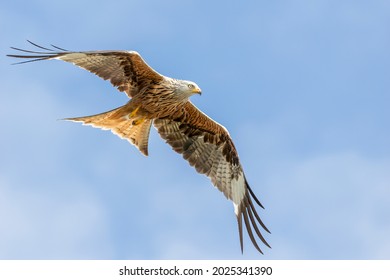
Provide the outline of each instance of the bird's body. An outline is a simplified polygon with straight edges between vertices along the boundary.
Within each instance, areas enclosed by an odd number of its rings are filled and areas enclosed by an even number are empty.
[[[199,173],[207,175],[215,186],[233,203],[238,222],[241,248],[243,251],[242,217],[251,240],[257,250],[261,251],[252,232],[252,226],[260,240],[269,247],[261,233],[257,223],[265,230],[269,232],[261,220],[255,209],[251,196],[258,205],[262,206],[247,183],[236,149],[228,132],[224,127],[210,118],[189,101],[190,96],[201,93],[200,89],[194,82],[169,78],[160,74],[150,67],[136,51],[108,51],[74,52],[67,51],[54,46],[57,50],[44,48],[32,43],[46,52],[36,52],[13,48],[20,51],[31,53],[33,55],[8,55],[12,57],[33,59],[25,62],[40,60],[57,59],[72,63],[93,73],[106,80],[110,81],[118,90],[126,93],[130,99],[126,104],[113,110],[96,115],[65,119],[108,130],[127,140],[138,148],[144,155],[148,155],[148,141],[151,124],[153,124],[163,139],[177,152],[181,154]]]

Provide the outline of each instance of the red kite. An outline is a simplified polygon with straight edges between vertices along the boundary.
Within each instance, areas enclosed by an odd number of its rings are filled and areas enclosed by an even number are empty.
[[[90,116],[66,119],[111,131],[120,137],[127,140],[138,148],[144,155],[148,156],[148,138],[152,123],[162,138],[178,153],[182,154],[183,158],[200,173],[209,177],[214,185],[233,203],[238,222],[240,245],[243,253],[242,219],[252,242],[258,251],[262,253],[253,234],[252,226],[258,238],[267,246],[270,247],[260,231],[258,224],[269,233],[256,211],[252,199],[261,207],[263,207],[249,186],[244,174],[235,146],[226,128],[210,118],[188,100],[193,94],[201,94],[201,89],[194,82],[170,78],[160,74],[150,67],[136,51],[101,51],[71,52],[52,45],[55,50],[41,47],[29,41],[29,42],[43,51],[30,51],[16,48],[12,48],[29,54],[21,55],[9,55],[10,57],[30,59],[19,63],[35,61],[56,59],[66,61],[85,69],[112,83],[119,91],[125,92],[130,99],[125,105],[107,112]]]

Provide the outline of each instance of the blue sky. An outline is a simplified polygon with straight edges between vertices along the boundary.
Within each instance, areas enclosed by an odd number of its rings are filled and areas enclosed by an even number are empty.
[[[0,5],[0,70],[2,74],[0,86],[1,145],[0,150],[0,259],[390,259],[390,93],[390,32],[390,3],[386,1],[98,1],[87,3],[71,0],[64,3],[42,0],[38,1],[3,1]],[[71,50],[121,49],[138,51],[151,66],[167,76],[195,81],[204,91],[191,99],[200,109],[228,128],[239,152],[248,181],[266,209],[258,212],[273,234],[265,236],[273,249],[264,248],[264,256],[258,254],[245,235],[244,252],[241,256],[233,207],[206,177],[198,174],[152,130],[148,158],[144,157],[131,145],[108,132],[63,121],[59,119],[100,113],[124,104],[128,99],[104,81],[87,72],[63,62],[51,61],[11,66],[14,61],[4,55],[12,52],[8,47],[30,48],[25,39],[44,45],[53,44]]]

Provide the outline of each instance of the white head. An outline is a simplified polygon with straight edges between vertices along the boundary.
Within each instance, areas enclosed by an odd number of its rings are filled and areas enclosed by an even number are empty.
[[[201,94],[201,90],[197,84],[193,82],[184,80],[178,80],[176,92],[178,94],[182,97],[186,99],[195,94]]]

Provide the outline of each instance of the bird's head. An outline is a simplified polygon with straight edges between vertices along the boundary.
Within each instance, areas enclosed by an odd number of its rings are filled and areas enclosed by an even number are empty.
[[[181,95],[184,98],[188,98],[193,95],[196,94],[202,95],[201,94],[201,90],[197,84],[193,82],[189,81],[181,80],[178,85],[177,89],[177,93]]]

